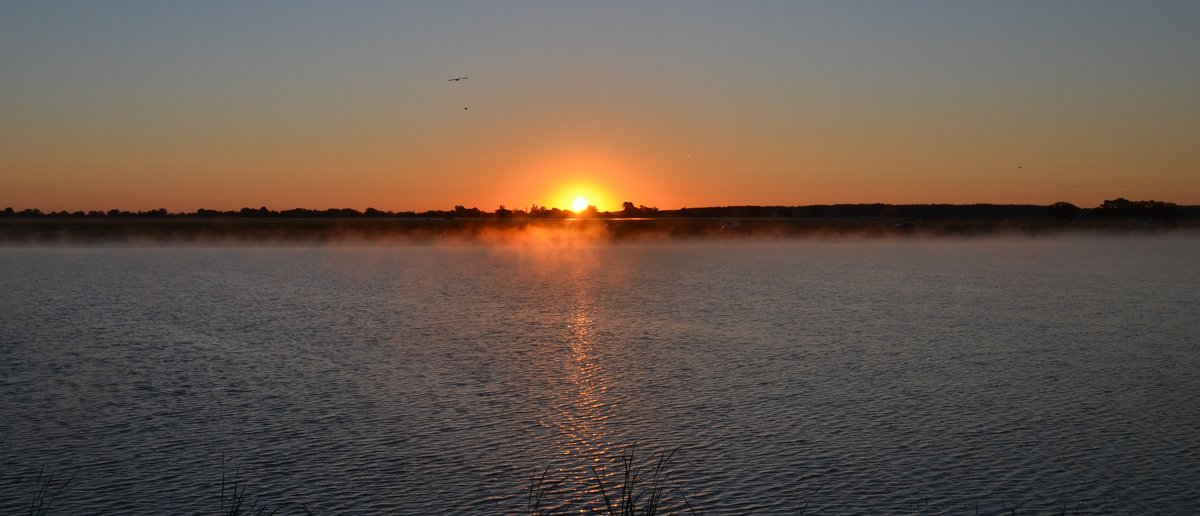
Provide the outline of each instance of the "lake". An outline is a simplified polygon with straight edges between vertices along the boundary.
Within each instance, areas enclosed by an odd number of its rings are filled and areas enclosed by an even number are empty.
[[[530,480],[543,472],[561,484],[547,496],[547,506],[578,510],[599,504],[595,475],[612,483],[632,445],[636,462],[677,448],[668,467],[664,502],[678,508],[683,500],[708,514],[781,513],[838,514],[1115,513],[1192,514],[1200,502],[1200,234],[1073,235],[1033,238],[794,239],[722,242],[649,241],[613,244],[565,239],[446,244],[344,245],[9,246],[0,250],[0,514],[28,513],[40,470],[55,475],[52,487],[74,478],[54,500],[52,514],[213,514],[228,504],[233,477],[258,504],[301,503],[316,514],[511,513],[525,511]]]

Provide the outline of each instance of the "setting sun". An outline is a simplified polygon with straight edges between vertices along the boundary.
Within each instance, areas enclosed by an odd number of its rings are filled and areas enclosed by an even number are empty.
[[[582,196],[577,196],[572,203],[572,207],[573,211],[577,212],[581,212],[587,208],[589,204],[587,199]]]

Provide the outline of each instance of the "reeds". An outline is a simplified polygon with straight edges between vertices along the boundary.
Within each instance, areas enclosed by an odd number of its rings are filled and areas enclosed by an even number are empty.
[[[546,479],[550,466],[547,466],[540,476],[531,479],[527,498],[527,511],[528,516],[543,516],[552,514],[556,511],[543,507],[547,500],[546,495],[563,483],[566,479],[564,478],[547,483]]]
[[[274,516],[286,507],[294,506],[300,509],[305,515],[314,516],[312,512],[303,504],[284,502],[275,504],[273,508],[269,505],[258,506],[257,498],[250,500],[247,507],[246,481],[239,479],[240,467],[236,468],[231,482],[227,482],[225,474],[225,457],[223,453],[222,457],[219,513],[223,516]],[[226,496],[227,488],[230,494],[228,507],[226,505]]]
[[[74,478],[72,477],[57,487],[57,489],[51,492],[54,480],[54,473],[46,475],[43,467],[39,471],[36,480],[37,489],[30,505],[29,516],[43,516],[49,513],[55,499],[59,497],[66,488],[70,485]]]
[[[638,463],[635,445],[630,447],[629,453],[620,457],[621,469],[617,475],[620,480],[614,484],[612,480],[605,481],[606,473],[602,468],[591,467],[597,490],[603,499],[603,507],[599,509],[588,507],[589,512],[610,516],[649,516],[679,514],[685,510],[693,515],[697,513],[685,495],[678,493],[682,501],[681,505],[664,504],[664,496],[669,483],[669,468],[679,448],[654,453],[646,464]],[[566,479],[561,479],[547,483],[548,466],[540,476],[531,479],[527,502],[527,513],[531,516],[542,516],[560,511],[564,512],[570,506],[569,502],[556,510],[544,509],[547,495]]]

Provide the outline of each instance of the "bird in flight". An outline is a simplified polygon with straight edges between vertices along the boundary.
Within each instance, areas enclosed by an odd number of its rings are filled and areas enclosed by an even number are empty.
[[[448,79],[448,82],[453,81],[459,81],[469,78],[465,76],[464,77],[460,77],[456,78]]]

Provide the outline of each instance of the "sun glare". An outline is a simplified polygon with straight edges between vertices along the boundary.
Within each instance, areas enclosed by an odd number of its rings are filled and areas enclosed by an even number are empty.
[[[596,182],[586,181],[578,181],[570,183],[561,184],[554,188],[550,194],[544,196],[547,206],[552,206],[581,215],[592,206],[601,212],[614,209],[612,201],[613,197],[605,187],[601,186]]]

